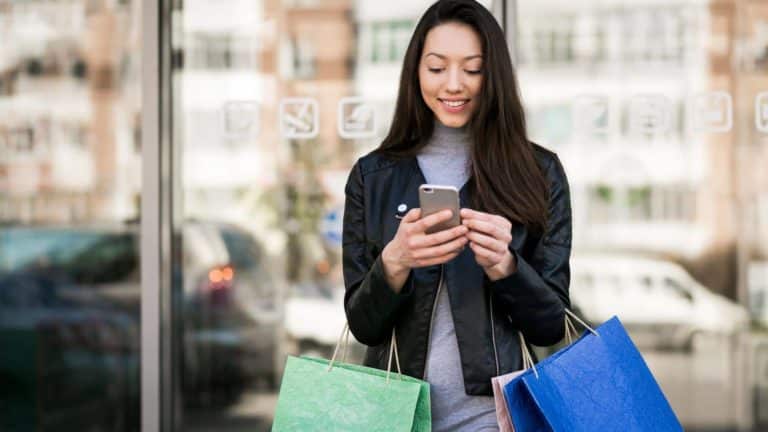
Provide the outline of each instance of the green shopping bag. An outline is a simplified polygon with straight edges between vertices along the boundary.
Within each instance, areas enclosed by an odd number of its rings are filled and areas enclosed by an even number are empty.
[[[350,336],[346,325],[331,361],[308,357],[288,357],[281,385],[272,432],[297,431],[317,431],[424,432],[431,432],[431,413],[429,387],[427,382],[401,374],[394,330],[392,337],[387,371],[335,361],[340,344]],[[396,361],[398,373],[390,374],[393,352]]]

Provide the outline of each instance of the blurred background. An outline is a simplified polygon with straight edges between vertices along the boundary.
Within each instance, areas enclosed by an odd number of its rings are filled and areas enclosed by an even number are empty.
[[[504,24],[518,73],[531,139],[560,154],[571,184],[575,228],[571,294],[575,309],[595,326],[615,314],[622,319],[688,431],[766,431],[768,425],[768,0],[490,0],[482,2]],[[171,167],[162,169],[175,183],[170,282],[174,318],[172,372],[175,430],[269,431],[286,354],[329,356],[344,323],[341,263],[341,226],[346,176],[355,159],[378,146],[391,122],[404,51],[417,21],[431,1],[397,0],[168,0],[160,26],[170,34],[170,109]],[[132,431],[140,429],[141,249],[142,139],[142,6],[153,2],[134,0],[0,0],[0,431]],[[363,347],[355,343],[351,358],[360,360]]]

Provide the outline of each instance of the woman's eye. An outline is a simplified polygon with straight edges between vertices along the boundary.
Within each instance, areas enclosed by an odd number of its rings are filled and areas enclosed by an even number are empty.
[[[428,68],[429,71],[435,73],[437,73],[443,70],[442,68]]]
[[[483,71],[479,70],[467,70],[466,72],[470,74],[475,75],[479,74]]]

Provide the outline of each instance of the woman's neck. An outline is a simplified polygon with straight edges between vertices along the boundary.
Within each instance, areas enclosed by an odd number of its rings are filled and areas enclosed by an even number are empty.
[[[469,135],[466,126],[462,127],[450,127],[445,125],[436,119],[434,125],[433,133],[427,146],[431,150],[449,150],[466,152],[468,150],[469,142]]]

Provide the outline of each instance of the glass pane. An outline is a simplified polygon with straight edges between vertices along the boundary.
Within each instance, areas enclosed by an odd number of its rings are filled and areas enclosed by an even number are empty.
[[[518,2],[518,28],[510,39],[517,48],[521,92],[525,101],[530,139],[558,153],[569,176],[574,216],[574,248],[571,293],[575,308],[596,324],[617,314],[627,326],[687,430],[765,430],[768,426],[768,332],[768,219],[765,205],[768,194],[768,49],[768,2],[752,0],[724,2],[663,2],[648,0],[610,2],[586,0],[577,2]]]
[[[103,2],[32,0],[0,3],[0,159],[0,383],[0,430],[21,431],[76,430],[135,431],[140,425],[139,331],[140,283],[138,221],[141,185],[140,132],[140,1]]]
[[[189,431],[217,429],[258,431],[270,429],[286,354],[309,354],[329,358],[344,324],[341,260],[341,225],[346,177],[356,158],[374,148],[387,132],[393,111],[402,58],[417,20],[432,1],[317,0],[289,1],[229,0],[225,3],[197,0],[177,2],[173,13],[174,101],[175,147],[180,149],[177,161],[181,177],[182,239],[183,261],[175,263],[181,278],[183,329],[177,340],[183,341],[182,355],[174,363],[181,372],[180,398],[183,408],[181,428]],[[348,359],[361,363],[363,347],[354,343]]]

